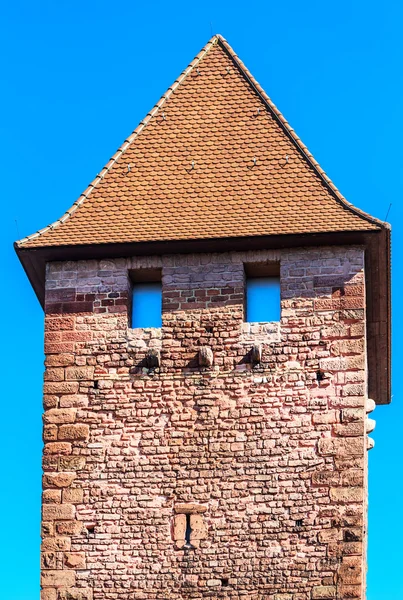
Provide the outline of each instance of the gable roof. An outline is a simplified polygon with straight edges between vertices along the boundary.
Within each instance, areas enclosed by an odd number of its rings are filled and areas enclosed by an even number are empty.
[[[156,241],[229,238],[233,237],[379,230],[384,224],[348,203],[325,174],[280,113],[225,40],[216,34],[170,88],[70,209],[55,223],[17,242],[17,247],[28,248]]]

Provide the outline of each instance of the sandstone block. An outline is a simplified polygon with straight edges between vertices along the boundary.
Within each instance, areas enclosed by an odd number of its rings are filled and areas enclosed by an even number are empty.
[[[63,367],[74,364],[74,355],[72,354],[66,354],[60,353],[62,354],[58,354],[48,355],[45,362],[46,366],[59,366]]]
[[[43,487],[53,487],[62,488],[70,486],[76,477],[77,476],[75,472],[70,473],[66,472],[62,472],[58,473],[45,473],[43,477]]]
[[[342,422],[345,423],[353,422],[357,422],[359,421],[364,422],[365,414],[365,413],[363,408],[346,408],[341,411],[342,417]]]
[[[63,502],[67,503],[76,504],[82,503],[83,499],[83,490],[79,488],[69,488],[63,490]]]
[[[340,583],[350,585],[357,585],[361,583],[362,574],[361,563],[361,556],[344,556],[339,571],[339,577]]]
[[[93,593],[92,589],[88,588],[71,588],[67,589],[59,589],[58,591],[57,600],[93,600]]]
[[[334,430],[335,434],[339,437],[358,437],[364,435],[364,424],[361,420],[360,422],[348,423],[335,425]]]
[[[56,554],[53,552],[42,552],[41,555],[41,569],[55,569],[56,567]]]
[[[46,411],[43,416],[44,423],[63,424],[70,423],[74,423],[76,418],[77,408],[54,408]]]
[[[312,599],[315,600],[324,600],[336,598],[336,587],[334,586],[317,586],[312,589]]]
[[[82,469],[85,467],[86,461],[85,457],[79,456],[60,456],[58,460],[59,464],[59,469],[62,471],[77,471]]]
[[[45,381],[63,381],[64,379],[64,368],[60,367],[48,367],[45,372],[44,377]]]
[[[221,586],[221,580],[217,579],[210,579],[206,581],[207,586],[212,587]]]
[[[76,580],[76,576],[74,572],[69,570],[46,570],[41,572],[41,585],[44,587],[71,587],[75,585]]]
[[[42,495],[42,499],[44,503],[60,503],[61,501],[61,490],[55,489],[47,489],[43,491]]]
[[[59,395],[68,394],[74,394],[78,392],[79,385],[78,382],[46,382],[44,385],[44,393],[49,394]]]
[[[330,424],[337,423],[338,419],[338,415],[336,411],[335,410],[331,410],[324,413],[314,413],[312,417],[312,420],[314,424]]]
[[[361,585],[338,585],[338,591],[340,598],[344,599],[353,600],[361,600],[362,598],[361,589]]]
[[[61,455],[66,455],[71,454],[72,448],[71,444],[66,442],[49,442],[45,444],[44,451],[44,455],[56,454]]]
[[[74,518],[75,512],[75,507],[70,504],[62,504],[58,505],[43,505],[42,510],[43,519],[51,521],[54,520],[69,520]]]
[[[86,564],[85,553],[83,552],[68,552],[64,554],[64,564],[68,567],[74,569],[85,569]]]
[[[57,437],[58,429],[56,425],[45,425],[43,429],[43,439],[45,442],[48,441],[56,441]]]
[[[340,503],[358,503],[363,502],[363,488],[359,487],[340,487],[336,488],[330,488],[330,498],[334,501]]]
[[[59,400],[57,396],[51,395],[44,395],[43,398],[43,405],[45,410],[52,408],[54,408],[58,406]]]
[[[93,367],[82,367],[74,366],[66,368],[66,380],[80,381],[84,380],[87,381],[93,379],[94,369]]]
[[[56,530],[58,534],[63,535],[67,535],[71,536],[80,534],[83,528],[83,523],[80,521],[73,520],[75,521],[61,521],[56,523]],[[64,550],[69,550],[70,548],[69,546],[68,548],[64,548]],[[68,539],[70,538],[65,538]]]
[[[191,528],[190,541],[193,545],[194,540],[201,540],[207,538],[207,528],[203,518],[200,514],[191,514],[190,517],[190,526]]]
[[[328,486],[337,486],[340,481],[340,474],[335,471],[317,471],[312,474],[311,480],[313,485]]]
[[[57,593],[56,589],[52,588],[45,588],[41,590],[40,600],[57,600]]]
[[[174,520],[173,535],[175,541],[178,547],[182,547],[184,545],[187,526],[186,518],[186,514],[180,514],[175,516]]]
[[[60,425],[58,435],[59,440],[87,440],[89,436],[89,425],[78,423],[80,424],[64,425]]]
[[[318,452],[324,456],[333,455],[340,457],[359,456],[363,454],[363,441],[359,438],[349,438],[345,439],[341,438],[321,438],[318,443]]]
[[[341,540],[341,531],[338,529],[326,529],[328,530],[323,530],[318,533],[318,538],[319,542],[324,543],[334,542],[337,541]]]
[[[57,537],[49,537],[45,538],[42,542],[41,548],[43,552],[52,552],[69,551],[71,546],[71,541],[69,537],[55,536]]]
[[[179,503],[174,505],[174,512],[177,514],[201,514],[207,512],[207,506],[201,504],[191,503]]]

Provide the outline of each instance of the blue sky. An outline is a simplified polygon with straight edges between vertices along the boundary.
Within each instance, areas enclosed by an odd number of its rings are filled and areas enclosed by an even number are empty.
[[[368,600],[398,600],[403,597],[401,570],[403,527],[401,500],[403,490],[401,430],[403,403],[399,366],[402,360],[402,320],[399,315],[403,257],[402,206],[402,121],[403,4],[397,1],[275,2],[261,1],[148,2],[64,1],[53,2],[16,0],[2,4],[0,20],[1,85],[0,104],[0,150],[3,232],[0,242],[6,270],[1,297],[3,341],[1,349],[3,364],[1,462],[3,492],[0,496],[3,541],[0,547],[1,596],[6,600],[37,600],[39,596],[39,538],[41,422],[41,394],[43,363],[43,313],[15,256],[11,243],[56,219],[70,206],[175,78],[215,32],[225,36],[344,195],[357,206],[384,220],[391,202],[389,219],[393,226],[393,288],[394,310],[393,335],[393,405],[376,409],[375,449],[370,452]]]

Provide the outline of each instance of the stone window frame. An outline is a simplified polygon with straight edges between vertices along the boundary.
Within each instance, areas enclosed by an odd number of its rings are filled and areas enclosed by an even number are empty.
[[[201,541],[207,538],[207,526],[203,515],[207,510],[207,506],[195,503],[182,503],[174,505],[174,512],[172,534],[177,549],[195,549],[200,547]]]

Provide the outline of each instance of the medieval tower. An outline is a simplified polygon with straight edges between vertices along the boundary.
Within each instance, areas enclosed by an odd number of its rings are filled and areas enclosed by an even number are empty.
[[[45,354],[41,600],[198,600],[205,599],[284,600],[365,599],[368,435],[374,424],[366,415],[376,405],[390,402],[390,226],[353,207],[344,199],[225,40],[215,35],[59,221],[16,243],[16,251],[45,311]]]

